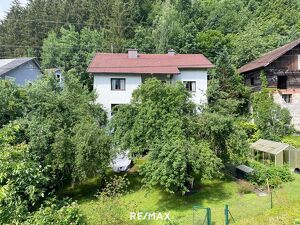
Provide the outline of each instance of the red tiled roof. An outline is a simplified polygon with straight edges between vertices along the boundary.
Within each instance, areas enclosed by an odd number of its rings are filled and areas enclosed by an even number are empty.
[[[177,54],[173,56],[166,54],[138,54],[138,58],[128,58],[128,54],[101,53],[97,53],[87,69],[88,73],[122,73],[145,74],[180,74],[179,69],[190,68],[202,68],[204,69],[213,68],[214,66],[206,57],[201,54]]]
[[[300,39],[298,39],[294,41],[289,43],[270,52],[266,53],[261,57],[241,67],[238,71],[239,73],[243,73],[251,71],[268,66],[271,63],[289,51],[295,47],[299,44],[300,44]]]

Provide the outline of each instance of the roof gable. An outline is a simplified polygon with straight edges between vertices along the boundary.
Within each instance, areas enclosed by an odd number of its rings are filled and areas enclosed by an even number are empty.
[[[40,69],[40,65],[38,63],[35,59],[36,58],[15,58],[13,59],[0,59],[0,76],[2,76],[11,71],[31,61],[33,61],[35,65],[36,65],[38,69]]]
[[[285,45],[267,53],[266,53],[259,58],[241,67],[238,71],[239,73],[243,73],[266,67],[267,66],[289,51],[294,48],[298,45],[300,44],[300,39],[298,39]]]
[[[87,69],[88,72],[93,73],[122,73],[145,74],[178,74],[180,73],[179,69],[185,69],[199,68],[206,69],[214,67],[214,66],[206,57],[201,54],[178,54],[171,56],[167,54],[139,54],[137,58],[129,58],[127,54],[101,53],[97,53]]]

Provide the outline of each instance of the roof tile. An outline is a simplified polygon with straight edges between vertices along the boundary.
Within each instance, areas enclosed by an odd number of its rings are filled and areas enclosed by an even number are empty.
[[[180,74],[179,69],[188,68],[202,68],[204,69],[213,68],[214,66],[206,57],[201,54],[177,54],[173,56],[169,56],[168,54],[139,54],[137,58],[128,58],[128,54],[101,53],[97,53],[92,61],[89,66],[87,71],[91,73],[125,73],[148,74]]]

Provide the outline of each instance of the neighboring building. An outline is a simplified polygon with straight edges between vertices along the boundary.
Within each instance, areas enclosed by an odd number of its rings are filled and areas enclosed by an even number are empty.
[[[97,102],[102,104],[109,114],[110,116],[114,106],[121,104],[126,104],[130,102],[132,93],[134,90],[148,78],[155,77],[166,82],[171,82],[182,81],[185,85],[187,89],[191,92],[194,102],[198,104],[206,102],[206,98],[205,94],[207,87],[207,75],[208,69],[215,66],[202,54],[175,54],[174,50],[169,50],[168,54],[138,54],[138,50],[134,49],[128,51],[128,54],[101,53],[97,53],[89,66],[87,71],[93,75],[94,79],[94,88],[98,95]]]
[[[260,72],[264,71],[267,77],[268,81],[268,87],[274,88],[273,97],[275,102],[281,106],[286,108],[290,111],[292,118],[292,123],[298,131],[300,128],[300,45],[300,39],[299,39],[290,43],[265,54],[261,57],[245,65],[239,69],[239,73],[244,75],[245,79],[245,83],[250,86],[256,91],[260,90],[261,86],[261,82],[259,78]]]
[[[0,78],[2,79],[6,79],[15,81],[18,85],[24,85],[29,82],[29,83],[33,81],[38,78],[38,77],[41,73],[41,69],[39,64],[38,63],[35,58],[16,58],[12,59],[0,59]]]

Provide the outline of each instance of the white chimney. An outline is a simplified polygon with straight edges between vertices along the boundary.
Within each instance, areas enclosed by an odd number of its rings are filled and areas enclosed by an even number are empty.
[[[170,56],[174,56],[176,54],[174,49],[169,49],[168,52],[169,57]]]
[[[128,52],[128,58],[138,58],[138,50],[136,49],[129,49]]]

